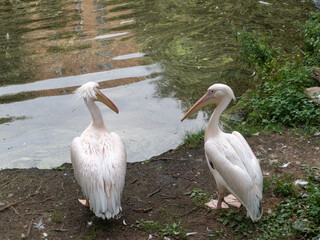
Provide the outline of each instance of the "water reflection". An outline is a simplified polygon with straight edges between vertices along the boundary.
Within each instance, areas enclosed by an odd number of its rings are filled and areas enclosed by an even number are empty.
[[[91,121],[91,116],[82,100],[77,100],[71,95],[38,98],[31,100],[2,105],[1,109],[0,118],[7,116],[27,116],[22,120],[18,120],[5,124],[0,125],[0,168],[23,167],[33,167],[48,168],[59,165],[65,162],[70,162],[69,150],[72,139],[81,133]],[[117,132],[122,138],[127,149],[129,162],[145,160],[179,145],[186,130],[196,130],[203,127],[204,121],[201,116],[194,120],[189,120],[182,125],[180,119],[183,114],[181,110],[180,102],[172,98],[154,98],[155,89],[158,79],[151,79],[145,81],[102,91],[118,106],[120,113],[115,114],[103,105],[98,105],[101,109],[108,130]]]
[[[119,56],[117,56],[111,59],[114,60],[123,60],[135,58],[139,58],[144,56],[144,53],[130,53],[132,54],[127,54]]]
[[[179,145],[186,130],[192,130],[201,128],[207,115],[202,112],[181,124],[180,120],[186,110],[203,94],[207,87],[216,82],[223,82],[229,84],[238,96],[252,86],[250,69],[243,69],[234,36],[234,29],[257,30],[268,36],[273,36],[273,45],[280,45],[288,52],[294,51],[294,47],[300,43],[295,20],[305,20],[308,12],[314,8],[311,1],[289,0],[285,2],[249,0],[236,1],[226,0],[207,1],[181,0],[160,1],[152,0],[123,0],[121,5],[111,6],[116,1],[88,0],[84,9],[82,1],[37,1],[13,1],[5,0],[0,3],[0,59],[0,100],[1,104],[0,121],[0,168],[9,167],[35,167],[48,168],[69,161],[69,149],[72,139],[80,134],[90,122],[90,116],[83,102],[74,100],[70,93],[78,86],[88,81],[96,81],[101,83],[102,88],[114,87],[103,90],[119,108],[121,114],[117,115],[100,105],[108,129],[117,132],[123,139],[128,150],[128,161],[141,161]],[[156,79],[139,82],[151,74],[162,76]],[[135,39],[139,40],[144,49],[138,47]]]
[[[119,32],[121,33],[116,33],[110,34],[100,35],[93,38],[93,40],[105,39],[110,38],[121,36],[126,35],[130,32]]]
[[[35,52],[27,47],[31,42],[35,42],[41,39],[48,39],[52,37],[56,39],[62,34],[63,29],[72,21],[80,19],[79,11],[75,9],[71,9],[66,8],[66,3],[62,1],[53,1],[49,0],[37,1],[14,1],[4,0],[0,2],[0,19],[1,23],[0,32],[0,85],[15,84],[33,81],[34,76],[36,75],[37,69],[33,56]],[[46,35],[42,37],[39,33],[39,31],[46,31]],[[80,32],[73,34],[70,31],[69,35],[80,36]],[[29,38],[33,33],[37,33],[31,38]],[[37,47],[39,50],[39,45]]]
[[[137,10],[135,14],[138,38],[144,46],[144,51],[151,60],[161,64],[164,70],[163,77],[157,88],[157,94],[162,97],[173,96],[182,101],[183,107],[186,111],[211,84],[219,82],[225,83],[231,86],[238,97],[250,87],[254,87],[250,76],[253,72],[244,68],[239,57],[239,51],[234,36],[236,29],[256,30],[267,36],[272,36],[272,45],[281,46],[288,52],[294,51],[300,40],[296,21],[304,21],[310,11],[315,9],[311,1],[303,1],[289,0],[285,2],[274,0],[267,1],[249,0],[236,1],[228,0],[205,1],[183,0],[160,1],[152,0],[147,1],[141,0],[134,6]]]
[[[89,81],[101,82],[102,81],[104,82],[116,79],[128,78],[145,77],[153,73],[161,72],[162,71],[159,65],[155,64],[151,64],[153,65],[148,65],[131,67],[116,69],[105,71],[85,74],[74,76],[51,79],[25,84],[17,85],[12,85],[0,88],[0,96],[5,95],[9,95],[16,94],[22,92],[27,92],[44,90],[71,87],[75,86],[79,86]]]

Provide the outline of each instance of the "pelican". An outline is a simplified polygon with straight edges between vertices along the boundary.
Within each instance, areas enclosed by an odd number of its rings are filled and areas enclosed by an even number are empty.
[[[194,104],[181,120],[181,121],[195,113],[205,106],[211,104],[215,104],[216,108],[211,116],[205,131],[205,138],[204,142],[205,154],[208,166],[216,181],[218,192],[218,200],[211,200],[207,205],[215,209],[228,208],[228,204],[240,207],[241,203],[246,207],[248,216],[250,216],[253,221],[257,221],[261,218],[263,209],[261,204],[262,198],[263,178],[259,163],[246,140],[239,132],[235,131],[231,134],[225,133],[218,126],[220,116],[229,104],[232,99],[236,100],[233,92],[231,88],[224,84],[214,84],[208,88],[207,93]],[[228,197],[224,198],[227,191],[231,193]],[[227,203],[226,205],[223,200]]]
[[[99,101],[105,104],[112,110],[117,113],[119,112],[117,108],[110,99],[107,98],[99,89],[98,83],[92,82],[88,82],[75,91],[76,96],[83,99],[92,117],[92,123],[82,132],[81,136],[73,139],[71,147],[71,159],[75,177],[82,190],[85,200],[78,200],[85,206],[89,207],[94,212],[96,216],[105,219],[113,218],[121,212],[121,196],[125,181],[126,165],[126,152],[122,141],[119,136],[115,132],[108,133],[103,120],[101,112],[94,101]]]

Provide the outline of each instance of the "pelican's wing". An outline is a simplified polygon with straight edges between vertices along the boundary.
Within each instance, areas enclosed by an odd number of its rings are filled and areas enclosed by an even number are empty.
[[[216,170],[220,175],[224,181],[226,185],[225,187],[234,195],[238,198],[239,201],[247,208],[248,212],[252,219],[256,220],[260,218],[262,213],[261,204],[261,200],[262,196],[258,187],[254,183],[252,179],[244,167],[245,165],[243,164],[239,166],[238,163],[242,161],[238,159],[239,155],[235,152],[232,146],[228,144],[221,146],[212,140],[210,140],[205,143],[205,151],[209,161],[211,162]]]
[[[247,165],[252,166],[252,169],[254,173],[251,177],[252,177],[255,183],[256,184],[257,184],[260,190],[260,191],[262,195],[263,179],[262,172],[260,166],[259,161],[254,154],[251,148],[245,139],[239,132],[235,131],[231,134],[236,137],[237,137],[239,144],[243,150],[243,151],[247,153],[246,164]]]
[[[121,139],[115,134],[110,134],[105,133],[100,139],[92,139],[75,138],[71,147],[71,157],[75,176],[86,198],[90,200],[90,209],[99,217],[110,219],[119,213],[121,209],[121,195],[124,185],[126,166],[126,154]]]
[[[86,155],[83,144],[80,137],[76,137],[72,142],[70,151],[71,153],[71,160],[74,172],[74,175],[79,185],[82,187],[84,181],[83,176],[83,172],[86,171],[84,164],[86,156],[85,158],[85,154]],[[89,196],[84,196],[87,197]]]
[[[114,176],[115,183],[114,181],[115,186],[114,191],[121,194],[124,187],[125,182],[126,168],[126,157],[127,159],[125,147],[119,135],[113,132],[110,135],[113,141],[113,163],[112,167]]]

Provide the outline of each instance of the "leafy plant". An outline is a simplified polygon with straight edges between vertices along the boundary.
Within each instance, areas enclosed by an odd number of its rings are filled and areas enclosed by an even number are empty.
[[[228,211],[220,211],[217,213],[220,217],[216,219],[226,226],[232,228],[234,233],[238,235],[239,238],[254,239],[286,239],[290,238],[299,239],[319,239],[320,233],[320,183],[319,179],[320,173],[320,168],[314,167],[303,166],[306,171],[309,184],[299,190],[295,189],[292,183],[291,176],[279,179],[274,177],[268,184],[271,184],[270,191],[273,187],[273,193],[283,197],[283,199],[281,203],[276,204],[276,208],[270,213],[265,213],[259,222],[252,224],[251,220],[241,213],[242,209],[228,209]]]
[[[277,179],[276,182],[275,189],[274,187],[273,193],[279,196],[287,197],[288,196],[294,196],[296,193],[295,189],[292,183],[293,182],[285,182],[285,181],[281,179]]]
[[[258,36],[256,32],[249,33],[244,30],[236,35],[240,48],[247,58],[248,62],[255,70],[257,74],[255,80],[261,83],[253,90],[249,90],[241,97],[240,104],[247,113],[247,123],[255,125],[260,125],[269,130],[274,129],[278,125],[286,127],[303,128],[310,133],[314,133],[320,130],[320,107],[309,98],[305,93],[305,88],[316,85],[316,82],[311,78],[312,70],[310,63],[320,65],[320,57],[318,56],[320,51],[320,40],[319,31],[315,33],[314,29],[320,29],[320,14],[313,13],[307,23],[301,27],[305,40],[306,56],[302,59],[299,54],[287,57],[283,54],[279,48],[271,48],[267,43],[267,38]]]
[[[193,189],[192,192],[188,192],[184,194],[186,195],[190,195],[190,197],[194,203],[198,206],[202,206],[201,207],[205,206],[205,203],[209,201],[210,201],[210,196],[206,193],[204,192],[200,189]]]
[[[188,148],[194,148],[198,146],[204,139],[205,130],[203,129],[201,129],[201,130],[195,133],[187,132],[183,140],[182,146],[184,146]]]
[[[304,38],[305,39],[304,44],[304,50],[306,54],[306,64],[311,65],[318,65],[319,67],[320,59],[320,33],[319,35],[320,29],[320,14],[318,13],[311,13],[310,18],[306,21],[304,25],[301,25],[301,34]]]

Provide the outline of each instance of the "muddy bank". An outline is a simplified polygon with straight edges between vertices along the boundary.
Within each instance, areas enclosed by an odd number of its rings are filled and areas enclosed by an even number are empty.
[[[6,169],[0,171],[0,239],[144,239],[148,239],[151,235],[155,240],[158,233],[153,230],[147,230],[139,225],[142,221],[152,221],[167,224],[187,233],[195,232],[197,233],[186,238],[191,239],[207,239],[213,233],[219,232],[224,239],[234,239],[236,235],[231,228],[226,227],[218,220],[217,212],[206,209],[201,204],[190,197],[191,192],[206,193],[216,197],[216,187],[213,177],[209,172],[204,156],[202,143],[197,148],[189,149],[182,147],[152,158],[146,162],[128,164],[126,182],[122,200],[123,210],[122,215],[119,219],[108,221],[99,220],[87,209],[83,207],[77,202],[77,198],[82,197],[81,191],[74,179],[71,164],[65,164],[58,168],[50,170],[30,169]],[[260,160],[265,179],[273,177],[294,174],[295,179],[303,177],[302,165],[319,166],[319,138],[302,137],[289,132],[283,135],[273,134],[262,134],[247,138]],[[282,201],[271,193],[265,193],[263,201],[264,215],[274,209],[276,203]],[[246,212],[242,207],[236,214],[245,216]],[[286,163],[290,163],[287,167],[281,167]],[[178,234],[176,238],[184,238]]]

